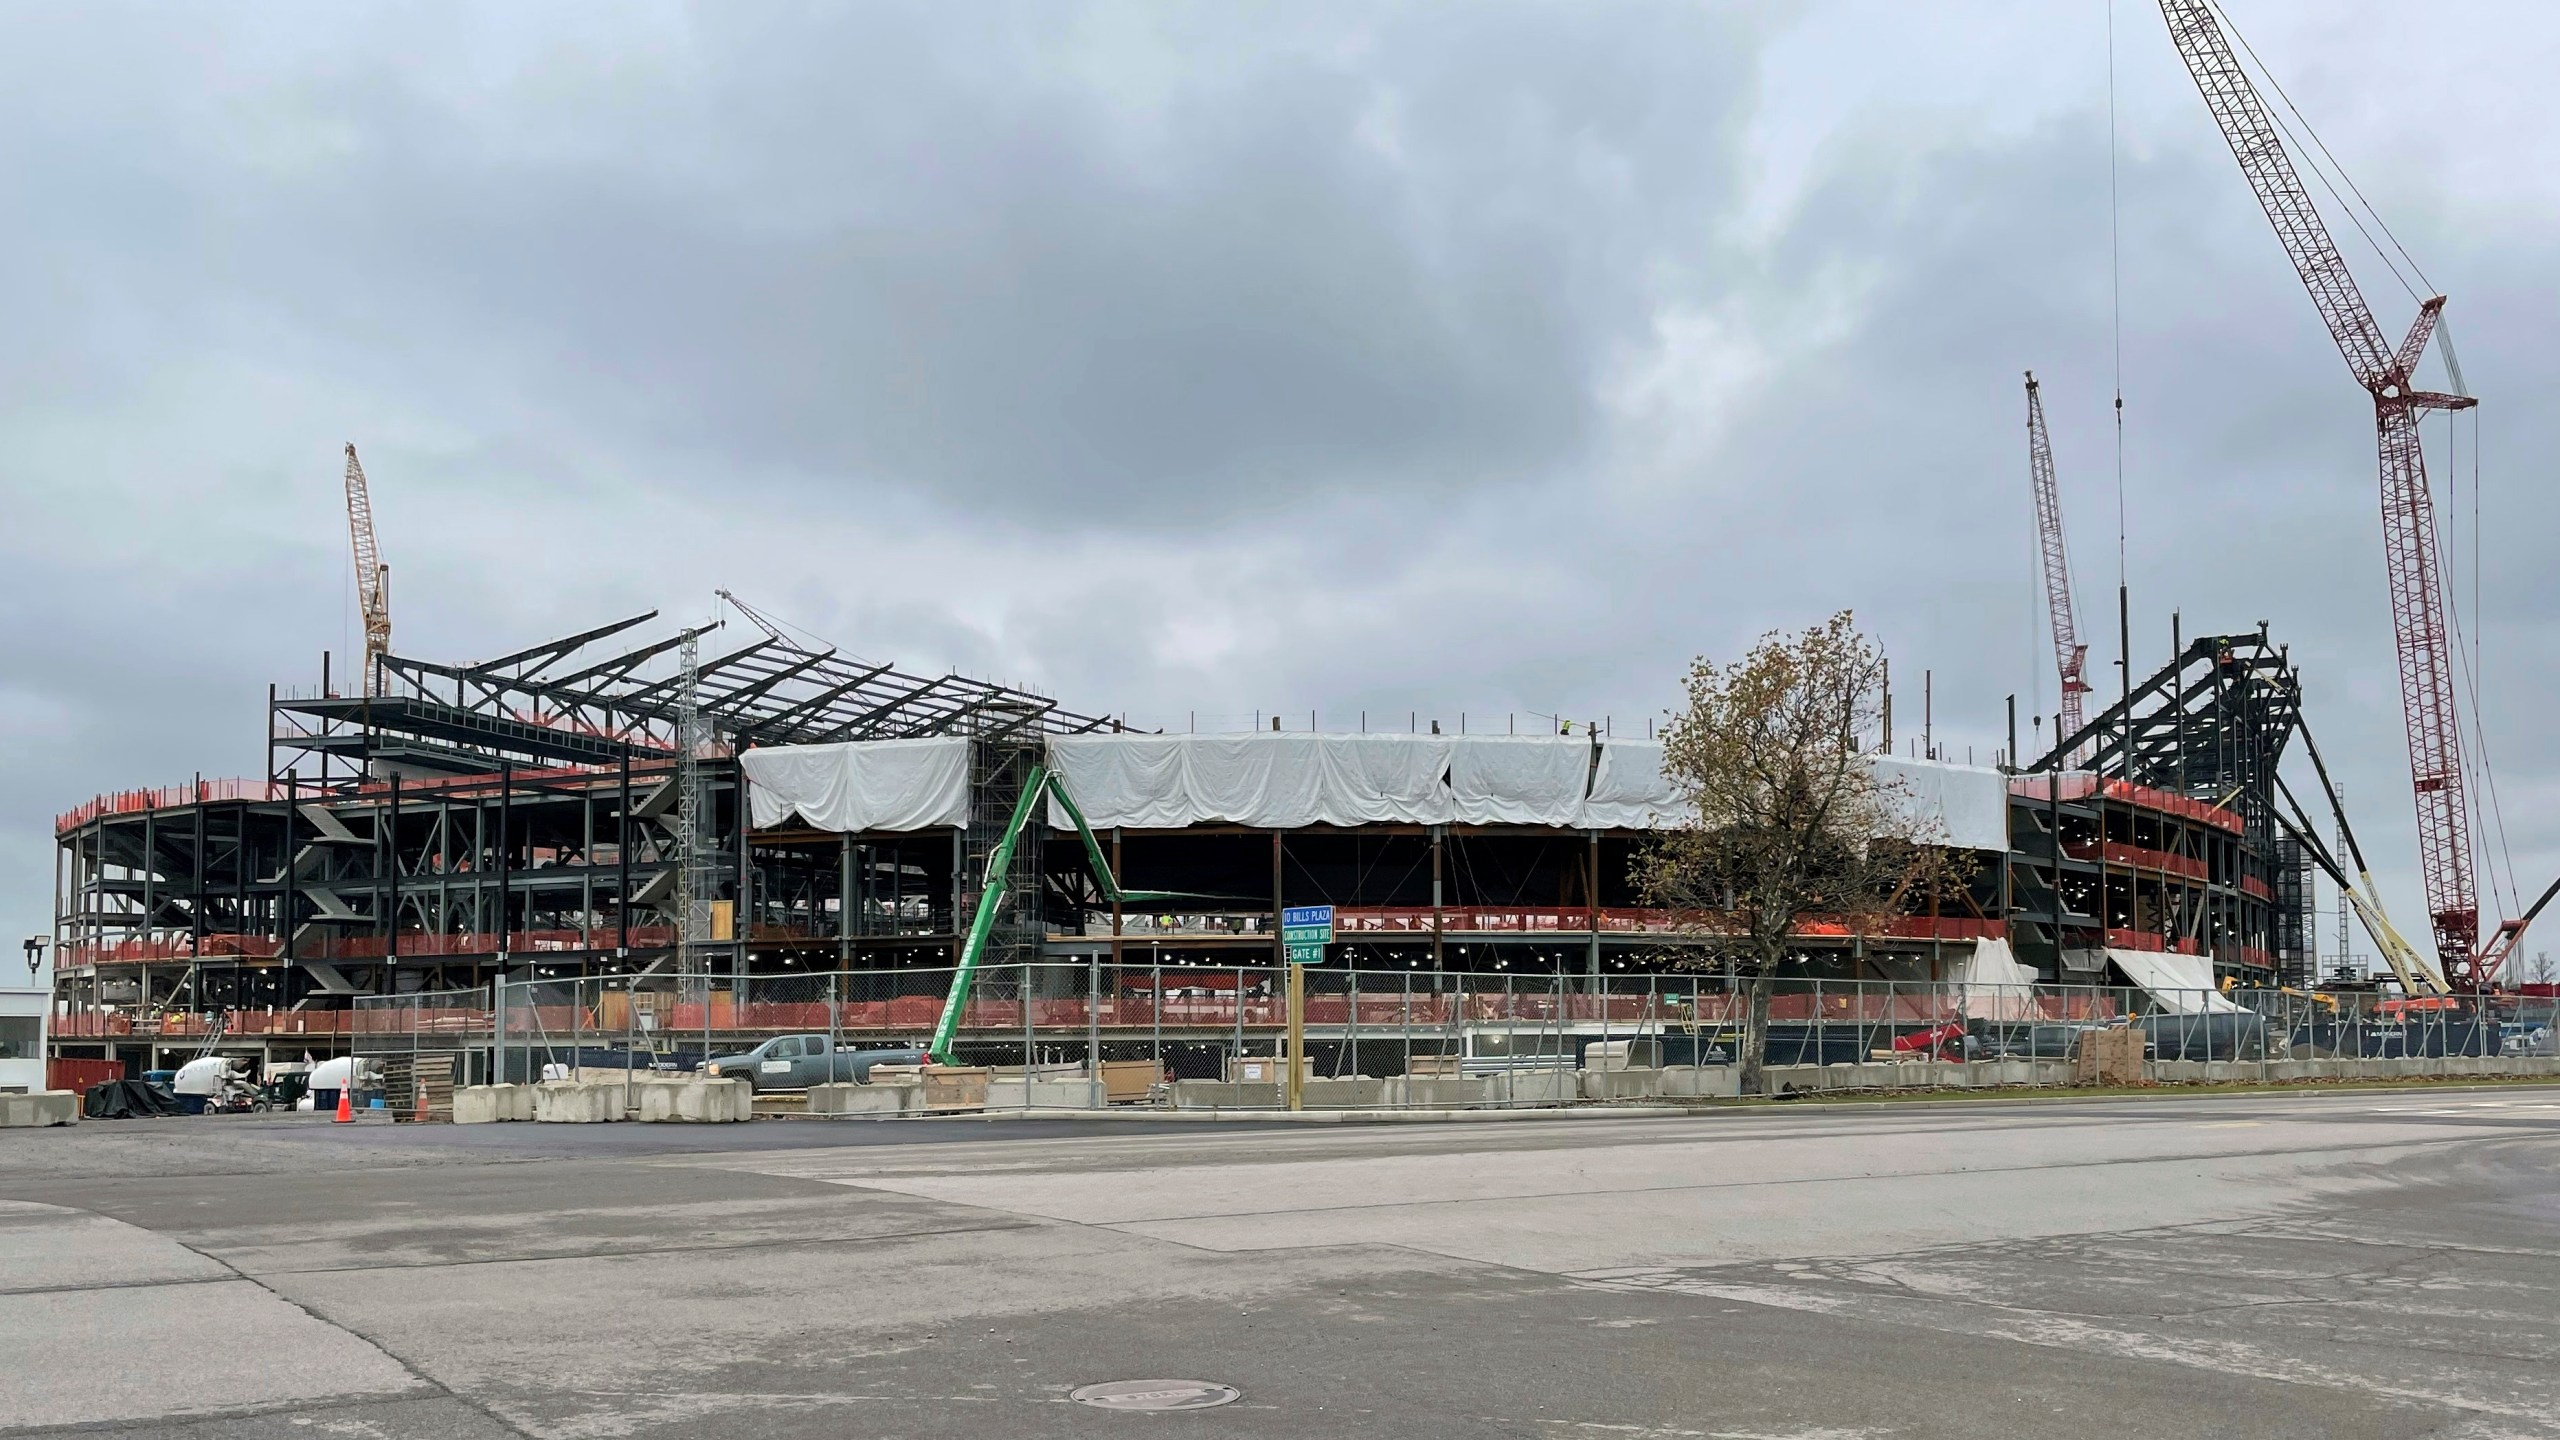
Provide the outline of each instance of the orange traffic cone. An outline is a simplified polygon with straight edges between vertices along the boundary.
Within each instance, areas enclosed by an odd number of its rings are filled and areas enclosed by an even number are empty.
[[[354,1117],[351,1097],[352,1093],[351,1088],[342,1087],[339,1092],[334,1118],[334,1123],[352,1123]]]

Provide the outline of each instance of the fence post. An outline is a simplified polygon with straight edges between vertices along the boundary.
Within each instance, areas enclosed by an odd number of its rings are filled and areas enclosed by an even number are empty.
[[[1812,1021],[1808,1028],[1814,1051],[1811,1061],[1818,1067],[1828,1062],[1827,1045],[1828,1017],[1824,983],[1819,977],[1813,981],[1811,1011]],[[1800,1044],[1797,1059],[1802,1064],[1805,1058]]]
[[[1413,1077],[1413,965],[1405,966],[1405,1001],[1395,1017],[1395,1036],[1405,1048],[1405,1076]]]
[[[569,1078],[573,1083],[583,1078],[583,1035],[584,977],[571,980],[573,1041]]]
[[[1231,1080],[1241,1079],[1243,1055],[1243,1012],[1244,998],[1243,981],[1244,971],[1240,966],[1234,970],[1235,987],[1232,993],[1232,1004],[1234,1032],[1233,1050],[1226,1071],[1227,1078]]]
[[[836,1054],[840,1050],[842,990],[843,972],[830,972],[828,982],[829,1048],[827,1078],[831,1084],[839,1080]]]
[[[1086,1003],[1088,1039],[1087,1073],[1088,1085],[1088,1108],[1097,1108],[1096,1095],[1102,1080],[1100,1066],[1102,1062],[1099,1050],[1100,970],[1100,952],[1089,952],[1086,979]]]
[[[1564,976],[1559,972],[1552,1001],[1555,1011],[1556,1044],[1549,1067],[1551,1074],[1550,1095],[1560,1094],[1563,1086],[1562,1076],[1570,1069],[1579,1070],[1579,1057],[1568,1054],[1569,1040],[1566,1029],[1569,992]],[[1606,993],[1602,992],[1604,1053],[1606,1057]],[[1599,977],[1594,977],[1595,983],[1606,983]],[[1576,1062],[1568,1066],[1568,1060]]]
[[[1610,992],[1605,976],[1596,972],[1591,976],[1590,991],[1599,1008],[1600,1040],[1603,1056],[1609,1054],[1608,1046],[1613,1037],[1610,1014]],[[1559,1011],[1558,1028],[1558,1043],[1560,1048],[1565,1044],[1562,1015],[1567,1001],[1560,971],[1555,1002]]]
[[[1163,986],[1161,965],[1158,961],[1152,967],[1151,1009],[1153,1060],[1155,1079],[1160,1082],[1166,1080],[1162,1057],[1162,1022]]]
[[[1862,1020],[1859,1042],[1861,1062],[1867,1061],[1878,1048],[1884,1048],[1889,1055],[1897,1053],[1893,1049],[1900,1020],[1898,982],[1889,979],[1884,982],[1884,1002],[1878,1013],[1879,1025],[1871,1025]],[[1896,1064],[1896,1068],[1886,1073],[1894,1077],[1894,1089],[1902,1088],[1898,1062],[1887,1062]]]
[[[1359,1076],[1358,1046],[1360,1017],[1359,1012],[1359,985],[1357,968],[1351,968],[1347,978],[1346,1014],[1344,1035],[1350,1074],[1355,1079]],[[1336,1071],[1339,1075],[1345,1067],[1343,1052],[1338,1050]]]
[[[1033,993],[1036,977],[1033,962],[1027,960],[1022,963],[1021,982],[1018,986],[1023,1028],[1023,1051],[1022,1082],[1023,1108],[1027,1111],[1030,1107],[1031,1084],[1035,1062],[1035,1047]]]
[[[1642,1020],[1639,1025],[1639,1035],[1649,1028],[1654,1036],[1656,1069],[1661,1065],[1662,1037],[1662,1028],[1658,1006],[1657,981],[1656,976],[1648,975],[1646,995]]]
[[[1503,1010],[1505,1023],[1505,1074],[1506,1094],[1517,1072],[1516,1037],[1516,990],[1514,978],[1506,968],[1503,977],[1505,981]],[[1464,1076],[1464,1063],[1462,1058],[1459,1069],[1460,1077]]]

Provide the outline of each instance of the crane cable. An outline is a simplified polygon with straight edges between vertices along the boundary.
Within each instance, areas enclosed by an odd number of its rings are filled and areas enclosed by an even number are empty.
[[[2120,601],[2127,586],[2126,507],[2124,461],[2124,402],[2123,393],[2120,218],[2114,0],[2107,0],[2106,11],[2111,312],[2111,353],[2115,439],[2114,467],[2117,508],[2118,572]],[[2124,685],[2129,689],[2130,657],[2126,655],[2120,661]]]
[[[2479,442],[2475,409],[2472,452],[2474,541],[2472,625],[2468,649],[2462,644],[2465,634],[2461,609],[2448,594],[2447,614],[2453,631],[2455,657],[2460,663],[2469,708],[2456,707],[2457,721],[2466,725],[2471,738],[2464,752],[2464,770],[2488,803],[2472,815],[2476,852],[2486,858],[2494,856],[2498,864],[2482,866],[2492,888],[2492,897],[2511,914],[2521,913],[2522,894],[2514,879],[2512,854],[2490,757],[2480,698],[2480,507],[2478,468]],[[2439,531],[2435,540],[2440,570],[2452,572],[2452,546]],[[2454,451],[2458,430],[2455,418],[2448,414],[2448,452]],[[2458,462],[2453,473],[2459,478]]]

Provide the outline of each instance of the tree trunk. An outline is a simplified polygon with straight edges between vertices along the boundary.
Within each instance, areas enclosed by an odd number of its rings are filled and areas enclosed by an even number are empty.
[[[1740,1044],[1738,1085],[1741,1095],[1754,1096],[1762,1094],[1771,1002],[1777,965],[1764,957],[1749,974],[1748,1000]]]

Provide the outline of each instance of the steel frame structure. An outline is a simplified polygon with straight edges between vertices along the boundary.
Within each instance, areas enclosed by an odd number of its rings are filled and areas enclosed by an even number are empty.
[[[308,752],[318,759],[324,788],[343,770],[348,784],[368,773],[360,758],[421,773],[475,774],[505,763],[586,767],[673,757],[678,750],[685,676],[677,659],[687,631],[616,650],[599,646],[658,617],[652,611],[475,664],[455,665],[390,654],[380,657],[381,694],[318,693],[277,695],[274,749]],[[1037,693],[951,673],[928,678],[801,643],[768,625],[756,639],[698,664],[700,720],[716,743],[727,748],[948,735],[995,739],[1110,729],[1112,719],[1070,712]]]
[[[2308,963],[2307,919],[2276,915],[2279,906],[2309,904],[2292,877],[2300,862],[2282,844],[2275,799],[2277,770],[2300,720],[2300,681],[2285,652],[2261,632],[2201,637],[2183,644],[2171,661],[2025,768],[2012,790],[2011,916],[2038,931],[2052,950],[2095,950],[2131,934],[2191,945],[2236,971],[2270,965],[2292,976]],[[2207,806],[2237,821],[2236,834],[2171,811],[2171,803]],[[2122,795],[2084,786],[2065,799],[2059,781],[2066,774],[2090,775],[2131,787]]]

